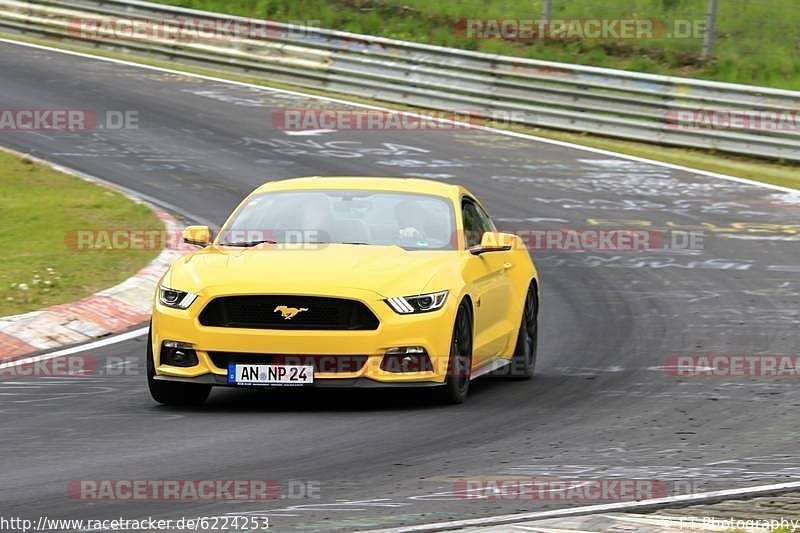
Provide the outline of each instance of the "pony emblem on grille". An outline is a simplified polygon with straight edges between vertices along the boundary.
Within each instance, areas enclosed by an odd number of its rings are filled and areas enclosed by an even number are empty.
[[[285,305],[280,305],[275,308],[273,312],[280,312],[285,320],[289,320],[291,319],[301,312],[308,311],[308,308],[299,308],[289,307]]]

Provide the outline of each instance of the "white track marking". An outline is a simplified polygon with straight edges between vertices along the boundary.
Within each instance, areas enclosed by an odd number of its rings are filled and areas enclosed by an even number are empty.
[[[317,136],[321,134],[330,133],[338,131],[339,130],[327,129],[318,129],[314,130],[308,130],[288,131],[284,131],[283,133],[290,136]]]
[[[33,364],[59,357],[92,350],[126,341],[147,334],[149,328],[147,327],[129,331],[118,335],[105,338],[76,346],[55,351],[35,356],[28,357],[0,363],[0,370],[29,364]]]
[[[450,124],[477,129],[511,137],[525,139],[547,144],[634,161],[640,162],[710,177],[786,192],[797,193],[797,189],[770,184],[733,176],[706,171],[669,163],[566,142],[536,136],[512,131],[439,118],[435,120],[443,124]],[[358,103],[336,98],[320,96],[296,91],[266,87],[260,85],[221,78],[161,67],[152,66],[125,60],[103,57],[87,53],[79,52],[35,44],[16,41],[10,39],[0,38],[0,42],[9,44],[34,48],[86,58],[161,72],[175,74],[227,84],[259,89],[269,92],[292,95],[317,100],[374,110],[396,112],[408,115],[413,113],[369,104]]]
[[[601,513],[612,511],[624,511],[649,507],[663,507],[673,505],[683,505],[689,503],[697,503],[710,500],[723,499],[740,496],[751,496],[795,489],[800,489],[800,481],[708,492],[644,500],[636,502],[620,502],[585,506],[554,510],[494,516],[490,517],[450,521],[395,528],[375,530],[370,530],[364,533],[406,533],[430,531],[450,530],[460,528],[498,525],[524,521]]]

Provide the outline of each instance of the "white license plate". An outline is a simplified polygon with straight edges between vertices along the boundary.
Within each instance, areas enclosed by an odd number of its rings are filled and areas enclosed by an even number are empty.
[[[240,385],[303,385],[313,383],[313,366],[299,365],[268,365],[246,364],[228,364],[228,383]]]

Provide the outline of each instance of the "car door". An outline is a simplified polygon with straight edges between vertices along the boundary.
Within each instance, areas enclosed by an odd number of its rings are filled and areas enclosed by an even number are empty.
[[[490,362],[505,349],[509,336],[508,309],[512,294],[512,287],[506,271],[510,268],[511,252],[498,251],[485,253],[480,255],[469,255],[467,267],[467,276],[471,282],[475,313],[475,337],[473,349],[473,367],[478,368]],[[489,217],[477,202],[465,196],[462,200],[462,217],[465,233],[465,244],[467,248],[479,245],[485,231],[497,231]]]

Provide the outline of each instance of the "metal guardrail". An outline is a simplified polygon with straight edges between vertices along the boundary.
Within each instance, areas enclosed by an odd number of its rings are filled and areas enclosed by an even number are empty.
[[[249,24],[261,24],[265,21],[132,0],[44,0],[40,1],[0,0],[0,29],[92,43],[180,61],[235,70],[302,87],[317,88],[432,109],[507,117],[527,125],[571,131],[597,133],[612,137],[800,162],[800,120],[781,129],[749,128],[744,124],[723,129],[679,127],[675,120],[677,111],[720,111],[724,113],[790,113],[794,119],[800,119],[800,91],[794,91],[656,75],[480,53],[343,32],[275,23],[268,39],[239,38],[180,41],[166,39],[130,40],[76,35],[76,21],[89,18],[158,20],[193,19],[216,20],[226,18]]]

